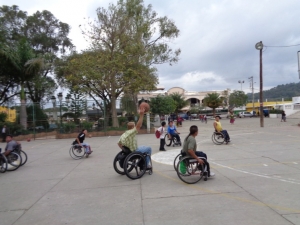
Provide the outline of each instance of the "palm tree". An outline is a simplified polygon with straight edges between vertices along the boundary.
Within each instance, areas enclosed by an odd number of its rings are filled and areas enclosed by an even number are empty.
[[[176,106],[175,111],[178,114],[181,110],[183,108],[189,105],[189,101],[185,100],[182,94],[179,94],[177,91],[176,93],[172,93],[170,96],[174,101]]]
[[[213,116],[215,116],[215,109],[218,108],[218,107],[223,105],[224,97],[222,97],[217,93],[210,93],[209,95],[209,92],[203,100],[204,104],[204,105],[208,107],[213,109]]]
[[[33,79],[39,72],[43,68],[44,64],[43,58],[37,58],[27,41],[23,39],[16,43],[14,47],[2,44],[0,47],[0,60],[4,63],[3,68],[7,68],[1,72],[5,76],[10,77],[10,79],[14,81],[15,85],[19,87],[20,91],[20,99],[21,103],[20,114],[20,124],[27,130],[27,122],[26,101],[25,86],[25,82]]]

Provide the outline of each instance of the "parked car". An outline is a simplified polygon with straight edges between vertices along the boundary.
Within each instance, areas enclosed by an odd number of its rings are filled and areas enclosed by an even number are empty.
[[[49,124],[49,129],[57,129],[59,127],[55,124]]]
[[[239,112],[239,118],[245,117],[249,117],[252,118],[253,116],[254,115],[249,112]]]
[[[185,120],[188,120],[189,118],[189,116],[185,113],[180,113],[179,116]]]

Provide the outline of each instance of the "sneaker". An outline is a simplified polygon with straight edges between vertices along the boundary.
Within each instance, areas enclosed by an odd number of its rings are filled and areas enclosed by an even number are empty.
[[[215,174],[214,172],[209,172],[208,175],[208,177],[212,177],[216,175]]]

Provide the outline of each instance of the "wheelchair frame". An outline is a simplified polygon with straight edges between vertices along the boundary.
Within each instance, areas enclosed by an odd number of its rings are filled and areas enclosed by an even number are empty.
[[[129,178],[135,180],[133,179],[137,179],[141,178],[148,170],[149,175],[153,174],[151,155],[145,153],[135,152],[131,152],[128,148],[124,148],[123,146],[122,150],[118,153],[114,159],[113,165],[116,172],[121,175],[125,175]],[[150,162],[151,168],[147,170],[146,159],[147,156],[151,157],[150,158]],[[124,160],[122,167],[121,167],[120,160]],[[121,168],[118,168],[119,164]]]

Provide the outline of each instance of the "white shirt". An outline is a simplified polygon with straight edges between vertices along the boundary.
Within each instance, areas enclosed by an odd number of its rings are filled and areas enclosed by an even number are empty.
[[[3,127],[2,132],[2,133],[6,133],[6,128]]]
[[[160,139],[164,139],[165,135],[165,131],[166,129],[162,127],[161,127],[159,128],[158,129],[159,133],[160,131]]]

